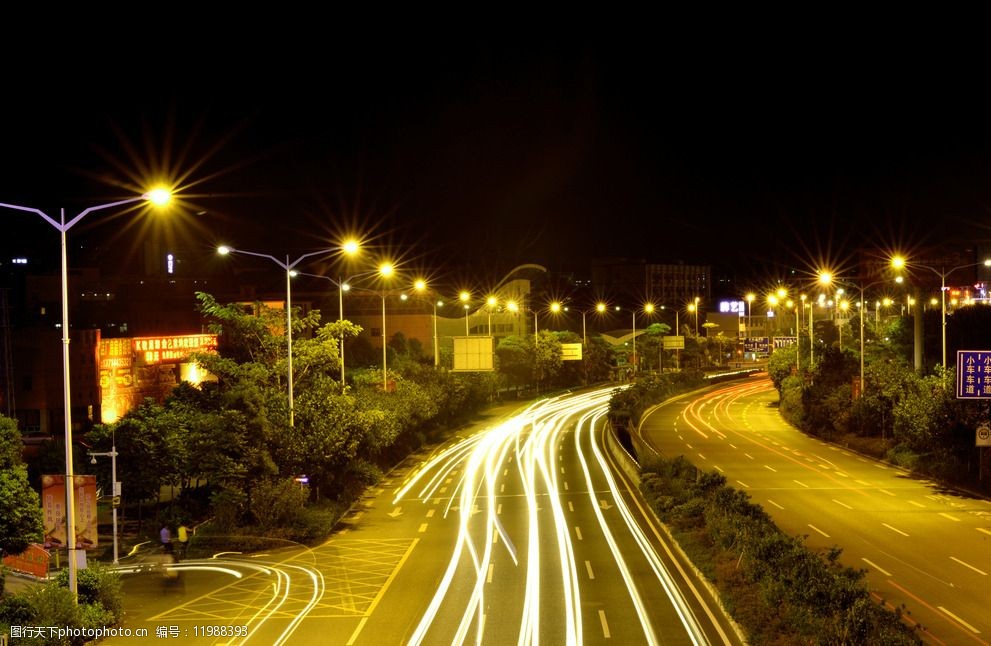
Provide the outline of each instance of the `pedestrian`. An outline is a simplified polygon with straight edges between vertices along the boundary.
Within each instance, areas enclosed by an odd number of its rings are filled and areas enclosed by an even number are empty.
[[[189,537],[189,528],[183,523],[181,523],[177,529],[178,553],[179,558],[185,558]]]
[[[171,532],[167,523],[164,523],[160,531],[160,541],[162,545],[163,552],[168,553],[172,553],[173,549],[171,538]]]

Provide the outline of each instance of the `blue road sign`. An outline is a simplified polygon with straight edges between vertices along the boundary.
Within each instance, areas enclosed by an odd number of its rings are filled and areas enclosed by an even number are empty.
[[[957,390],[957,398],[964,399],[991,399],[991,350],[959,350],[957,354],[956,372]]]

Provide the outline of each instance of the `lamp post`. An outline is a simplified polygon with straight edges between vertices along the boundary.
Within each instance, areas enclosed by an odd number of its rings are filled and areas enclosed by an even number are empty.
[[[118,553],[118,521],[117,510],[121,493],[120,488],[120,484],[117,480],[116,459],[118,455],[115,445],[115,439],[113,439],[111,451],[107,452],[87,452],[91,457],[91,464],[97,464],[96,457],[111,457],[112,503],[113,545],[113,562],[116,566],[119,562]]]
[[[159,188],[139,196],[106,204],[86,208],[67,222],[64,208],[60,210],[60,215],[58,221],[39,209],[4,203],[0,203],[0,208],[35,213],[60,232],[62,332],[63,394],[64,416],[65,472],[65,496],[66,540],[68,555],[69,590],[75,598],[77,591],[77,568],[76,553],[77,549],[75,523],[71,408],[68,297],[67,233],[74,225],[91,212],[107,209],[143,201],[149,201],[156,205],[163,206],[171,200],[171,194],[168,190]]]
[[[438,338],[437,315],[437,306],[443,306],[443,301],[438,300],[436,301],[431,300],[433,312],[432,322],[433,326],[433,340],[434,362],[435,368],[439,366],[439,351]],[[427,288],[427,282],[421,279],[414,281],[414,289],[419,292],[424,292]]]
[[[751,315],[752,303],[756,297],[754,293],[748,293],[745,297],[747,304],[747,325],[746,334],[745,338],[750,338],[751,334],[751,326],[752,322]]]
[[[632,344],[633,354],[634,372],[638,372],[639,366],[637,359],[636,344],[636,339],[637,335],[636,330],[636,309],[632,309],[632,319],[633,331]],[[650,314],[654,312],[654,305],[650,303],[646,303],[643,307],[645,313]]]
[[[586,315],[587,311],[583,310],[582,313],[582,330],[583,346],[587,346],[586,319]],[[593,312],[594,311],[601,315],[606,312],[607,307],[605,303],[600,302],[595,305]]]
[[[294,405],[293,388],[291,312],[291,278],[298,273],[294,269],[301,261],[315,256],[333,253],[338,250],[331,248],[327,248],[304,254],[292,261],[286,256],[285,262],[269,254],[243,250],[223,245],[218,248],[218,253],[222,255],[236,254],[245,255],[269,259],[285,271],[286,293],[286,327],[287,349],[287,374],[289,413],[289,426],[294,428]]]
[[[488,335],[492,337],[492,333],[491,318],[492,308],[498,304],[498,299],[494,296],[489,296],[486,301],[488,320],[487,325]]]
[[[462,291],[459,295],[459,298],[463,305],[465,313],[465,326],[466,332],[465,336],[470,336],[469,323],[469,310],[470,306],[469,304],[471,297],[470,293],[466,291]]]
[[[991,267],[991,258],[980,262],[967,264],[954,267],[946,271],[941,271],[931,266],[918,263],[909,263],[903,258],[897,256],[891,259],[891,266],[896,269],[900,269],[906,267],[920,267],[930,270],[941,278],[941,328],[942,364],[945,369],[947,364],[946,349],[946,330],[947,326],[946,311],[946,280],[949,275],[958,270],[982,265],[987,267]]]

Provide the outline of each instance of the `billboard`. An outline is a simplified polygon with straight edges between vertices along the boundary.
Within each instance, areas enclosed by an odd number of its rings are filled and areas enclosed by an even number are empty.
[[[562,343],[561,346],[562,352],[561,357],[562,361],[577,360],[582,360],[583,356],[582,351],[582,343]]]
[[[67,546],[65,507],[65,475],[42,475],[42,498],[44,537],[44,546],[49,549]],[[76,549],[90,549],[98,546],[96,477],[92,475],[73,475],[74,493]]]
[[[477,371],[490,371],[494,370],[493,354],[494,340],[492,336],[465,336],[453,338],[454,344],[453,366],[452,371],[458,372]]]

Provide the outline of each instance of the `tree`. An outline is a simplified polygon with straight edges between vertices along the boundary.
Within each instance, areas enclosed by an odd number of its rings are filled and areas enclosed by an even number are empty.
[[[525,337],[512,335],[501,339],[496,349],[496,353],[499,364],[499,371],[506,376],[511,386],[515,386],[517,390],[532,383],[534,373],[534,345],[532,340],[529,336]]]
[[[20,433],[15,420],[0,415],[0,550],[7,554],[16,554],[21,552],[33,542],[41,542],[43,535],[43,521],[41,503],[38,495],[29,484],[27,470],[22,458],[23,447]]]

